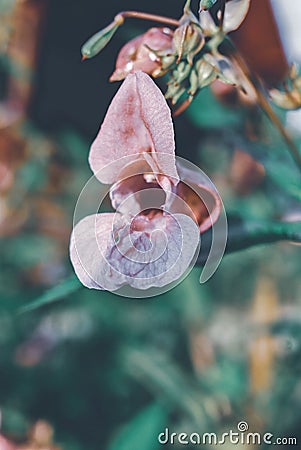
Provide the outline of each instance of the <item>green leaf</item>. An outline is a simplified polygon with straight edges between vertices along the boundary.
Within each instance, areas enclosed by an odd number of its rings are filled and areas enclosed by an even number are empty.
[[[300,201],[301,199],[301,180],[300,173],[293,167],[286,162],[279,160],[267,159],[265,162],[265,167],[267,176],[276,184],[281,188],[288,194]]]
[[[28,312],[34,310],[43,306],[59,300],[65,297],[70,294],[74,293],[82,287],[82,285],[74,274],[69,278],[68,278],[52,288],[33,301],[27,304],[20,309],[20,313]]]
[[[243,119],[242,110],[237,109],[235,110],[222,105],[215,97],[209,88],[204,88],[193,100],[186,113],[194,124],[199,127],[210,128],[218,128],[238,126],[240,125]]]
[[[135,349],[128,347],[122,356],[123,360],[121,363],[129,375],[145,385],[149,389],[157,393],[159,399],[164,399],[172,408],[176,407],[182,410],[185,414],[189,416],[192,423],[200,423],[204,424],[206,420],[206,414],[199,397],[195,390],[193,385],[179,367],[174,364],[169,358],[167,358],[165,353],[156,348],[156,350],[144,348],[145,349]]]
[[[158,435],[166,427],[167,421],[167,412],[161,404],[153,403],[140,412],[129,422],[123,427],[118,435],[113,439],[108,447],[108,450],[155,450],[161,446],[158,440]]]

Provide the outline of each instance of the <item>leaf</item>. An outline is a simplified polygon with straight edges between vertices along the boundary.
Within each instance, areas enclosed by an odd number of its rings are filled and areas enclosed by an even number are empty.
[[[191,104],[187,111],[192,123],[199,127],[210,128],[216,128],[240,126],[243,118],[241,110],[232,110],[222,105],[214,96],[210,89],[203,89]]]
[[[33,301],[20,308],[19,312],[22,313],[28,312],[36,309],[59,300],[65,297],[70,294],[74,293],[82,287],[82,285],[74,274],[72,276],[66,279],[56,286],[47,291],[39,297]]]
[[[288,194],[300,201],[301,199],[301,179],[300,174],[295,168],[280,160],[270,159],[267,158],[264,164],[267,176],[276,184]]]
[[[142,450],[155,450],[161,446],[158,440],[158,435],[165,428],[167,421],[167,412],[161,404],[153,403],[140,412],[129,422],[124,426],[120,432],[112,441],[107,450]]]
[[[184,412],[190,419],[192,423],[205,423],[207,414],[200,399],[199,394],[195,390],[193,385],[179,367],[172,362],[166,355],[158,349],[154,350],[145,348],[143,349],[136,349],[128,347],[122,356],[122,364],[129,375],[143,384],[149,390],[156,393],[157,397],[164,400],[173,408],[177,408]]]

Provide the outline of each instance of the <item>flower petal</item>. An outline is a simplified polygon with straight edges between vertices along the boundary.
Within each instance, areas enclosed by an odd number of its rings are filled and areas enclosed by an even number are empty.
[[[123,80],[127,74],[141,70],[153,76],[160,72],[160,67],[162,66],[161,57],[159,57],[165,53],[172,53],[172,47],[173,31],[167,27],[161,28],[154,27],[150,29],[145,33],[131,40],[123,46],[118,55],[116,62],[116,67],[114,73],[110,76],[110,81],[116,81]]]
[[[177,166],[181,181],[177,186],[176,191],[176,195],[183,199],[187,206],[182,212],[191,216],[198,223],[200,232],[200,234],[212,227],[219,217],[222,209],[222,201],[216,189],[203,172],[192,164],[184,164],[184,160],[177,159]],[[176,207],[176,211],[180,213],[181,203],[176,201],[171,207],[172,212]]]
[[[103,265],[101,263],[102,256],[98,246],[102,246],[105,250],[111,237],[112,227],[115,215],[114,213],[103,213],[105,214],[90,215],[81,220],[74,228],[71,236],[70,245],[70,258],[77,276],[83,285],[89,288],[104,289],[103,282],[104,274],[102,269]]]
[[[127,259],[121,258],[116,268],[117,268],[128,276],[128,284],[134,288],[139,289],[147,289],[153,287],[160,287],[165,286],[177,280],[185,273],[193,259],[199,245],[199,231],[197,226],[191,218],[183,214],[176,214],[172,215],[159,215],[157,219],[150,219],[154,228],[149,238],[148,231],[149,223],[144,231],[138,231],[133,233],[132,240],[135,243],[129,249],[125,248]],[[147,247],[146,242],[151,246]]]
[[[89,216],[78,223],[73,231],[70,248],[71,259],[76,273],[82,283],[89,288],[103,289],[114,291],[125,285],[129,285],[138,290],[164,286],[178,279],[185,273],[195,254],[199,244],[199,229],[190,217],[181,214],[165,215],[162,211],[149,217],[141,215],[137,217],[130,223],[122,216],[118,214],[100,214]]]
[[[209,10],[202,10],[201,8],[199,16],[199,21],[201,29],[205,36],[211,36],[215,34],[217,32],[218,28],[215,23],[211,15]]]
[[[250,5],[250,0],[231,0],[226,3],[224,19],[223,29],[225,33],[236,30],[241,24],[244,20],[248,12]]]
[[[98,135],[92,145],[89,157],[90,166],[96,177],[103,183],[112,183],[120,179],[122,172],[126,166],[138,160],[147,160],[148,164],[156,171],[177,180],[178,177],[175,164],[175,147],[173,127],[170,110],[160,90],[148,75],[142,72],[138,72],[134,74],[129,74],[112,101]]]

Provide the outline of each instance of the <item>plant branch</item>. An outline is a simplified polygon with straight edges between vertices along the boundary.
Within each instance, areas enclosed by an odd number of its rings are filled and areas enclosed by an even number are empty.
[[[222,2],[220,10],[220,14],[221,14],[219,18],[219,28],[221,32],[223,28],[223,27],[225,12],[226,0],[222,0]]]
[[[274,125],[276,127],[286,143],[291,155],[300,171],[301,173],[301,155],[297,147],[292,139],[287,132],[281,121],[273,110],[270,104],[262,91],[262,87],[260,82],[258,78],[253,74],[251,74],[249,69],[246,63],[236,48],[233,42],[227,36],[226,42],[231,51],[230,55],[242,71],[244,75],[248,81],[254,87],[259,105]]]
[[[246,249],[253,246],[273,243],[281,241],[289,241],[295,243],[301,244],[301,222],[284,222],[262,221],[257,221],[253,220],[245,222],[240,219],[236,220],[232,220],[232,224],[229,220],[228,238],[225,253],[227,254]],[[201,251],[197,261],[197,265],[204,265],[207,259],[212,243],[212,234],[210,230],[202,235]],[[219,235],[214,238],[219,240]]]
[[[159,15],[146,13],[137,11],[125,11],[118,13],[114,20],[121,18],[134,18],[138,19],[154,21],[160,23],[161,23],[172,26],[177,27],[179,26],[179,22],[178,20],[163,16]]]

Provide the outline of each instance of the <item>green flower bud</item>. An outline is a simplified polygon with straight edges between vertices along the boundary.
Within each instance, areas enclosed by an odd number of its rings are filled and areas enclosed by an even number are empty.
[[[207,10],[211,8],[217,1],[218,0],[201,0],[200,3],[200,10]]]
[[[168,83],[168,88],[166,93],[165,96],[166,99],[170,99],[172,100],[172,104],[175,105],[177,102],[182,96],[186,91],[185,88],[178,84],[177,84],[175,80],[173,80]]]
[[[197,62],[196,66],[196,70],[198,74],[198,80],[199,88],[204,88],[204,87],[209,85],[214,81],[216,80],[217,76],[216,70],[214,66],[209,62],[206,60],[207,56],[207,55]]]
[[[123,15],[117,15],[112,23],[105,28],[95,34],[82,46],[81,51],[83,59],[88,59],[93,57],[97,55],[108,43],[116,32],[120,25],[122,25],[124,21]]]
[[[190,81],[190,87],[188,93],[192,96],[194,96],[197,92],[199,89],[199,82],[198,75],[196,71],[197,70],[192,70],[189,81]]]
[[[192,61],[195,54],[196,54],[201,50],[205,43],[205,40],[202,34],[200,27],[196,24],[188,20],[186,21],[182,21],[182,24],[175,30],[174,35],[174,46],[175,52],[178,56],[177,63],[179,63],[182,58],[186,58],[192,66]]]
[[[192,69],[191,65],[183,61],[181,61],[176,67],[173,73],[173,75],[176,81],[180,84],[188,78]]]

